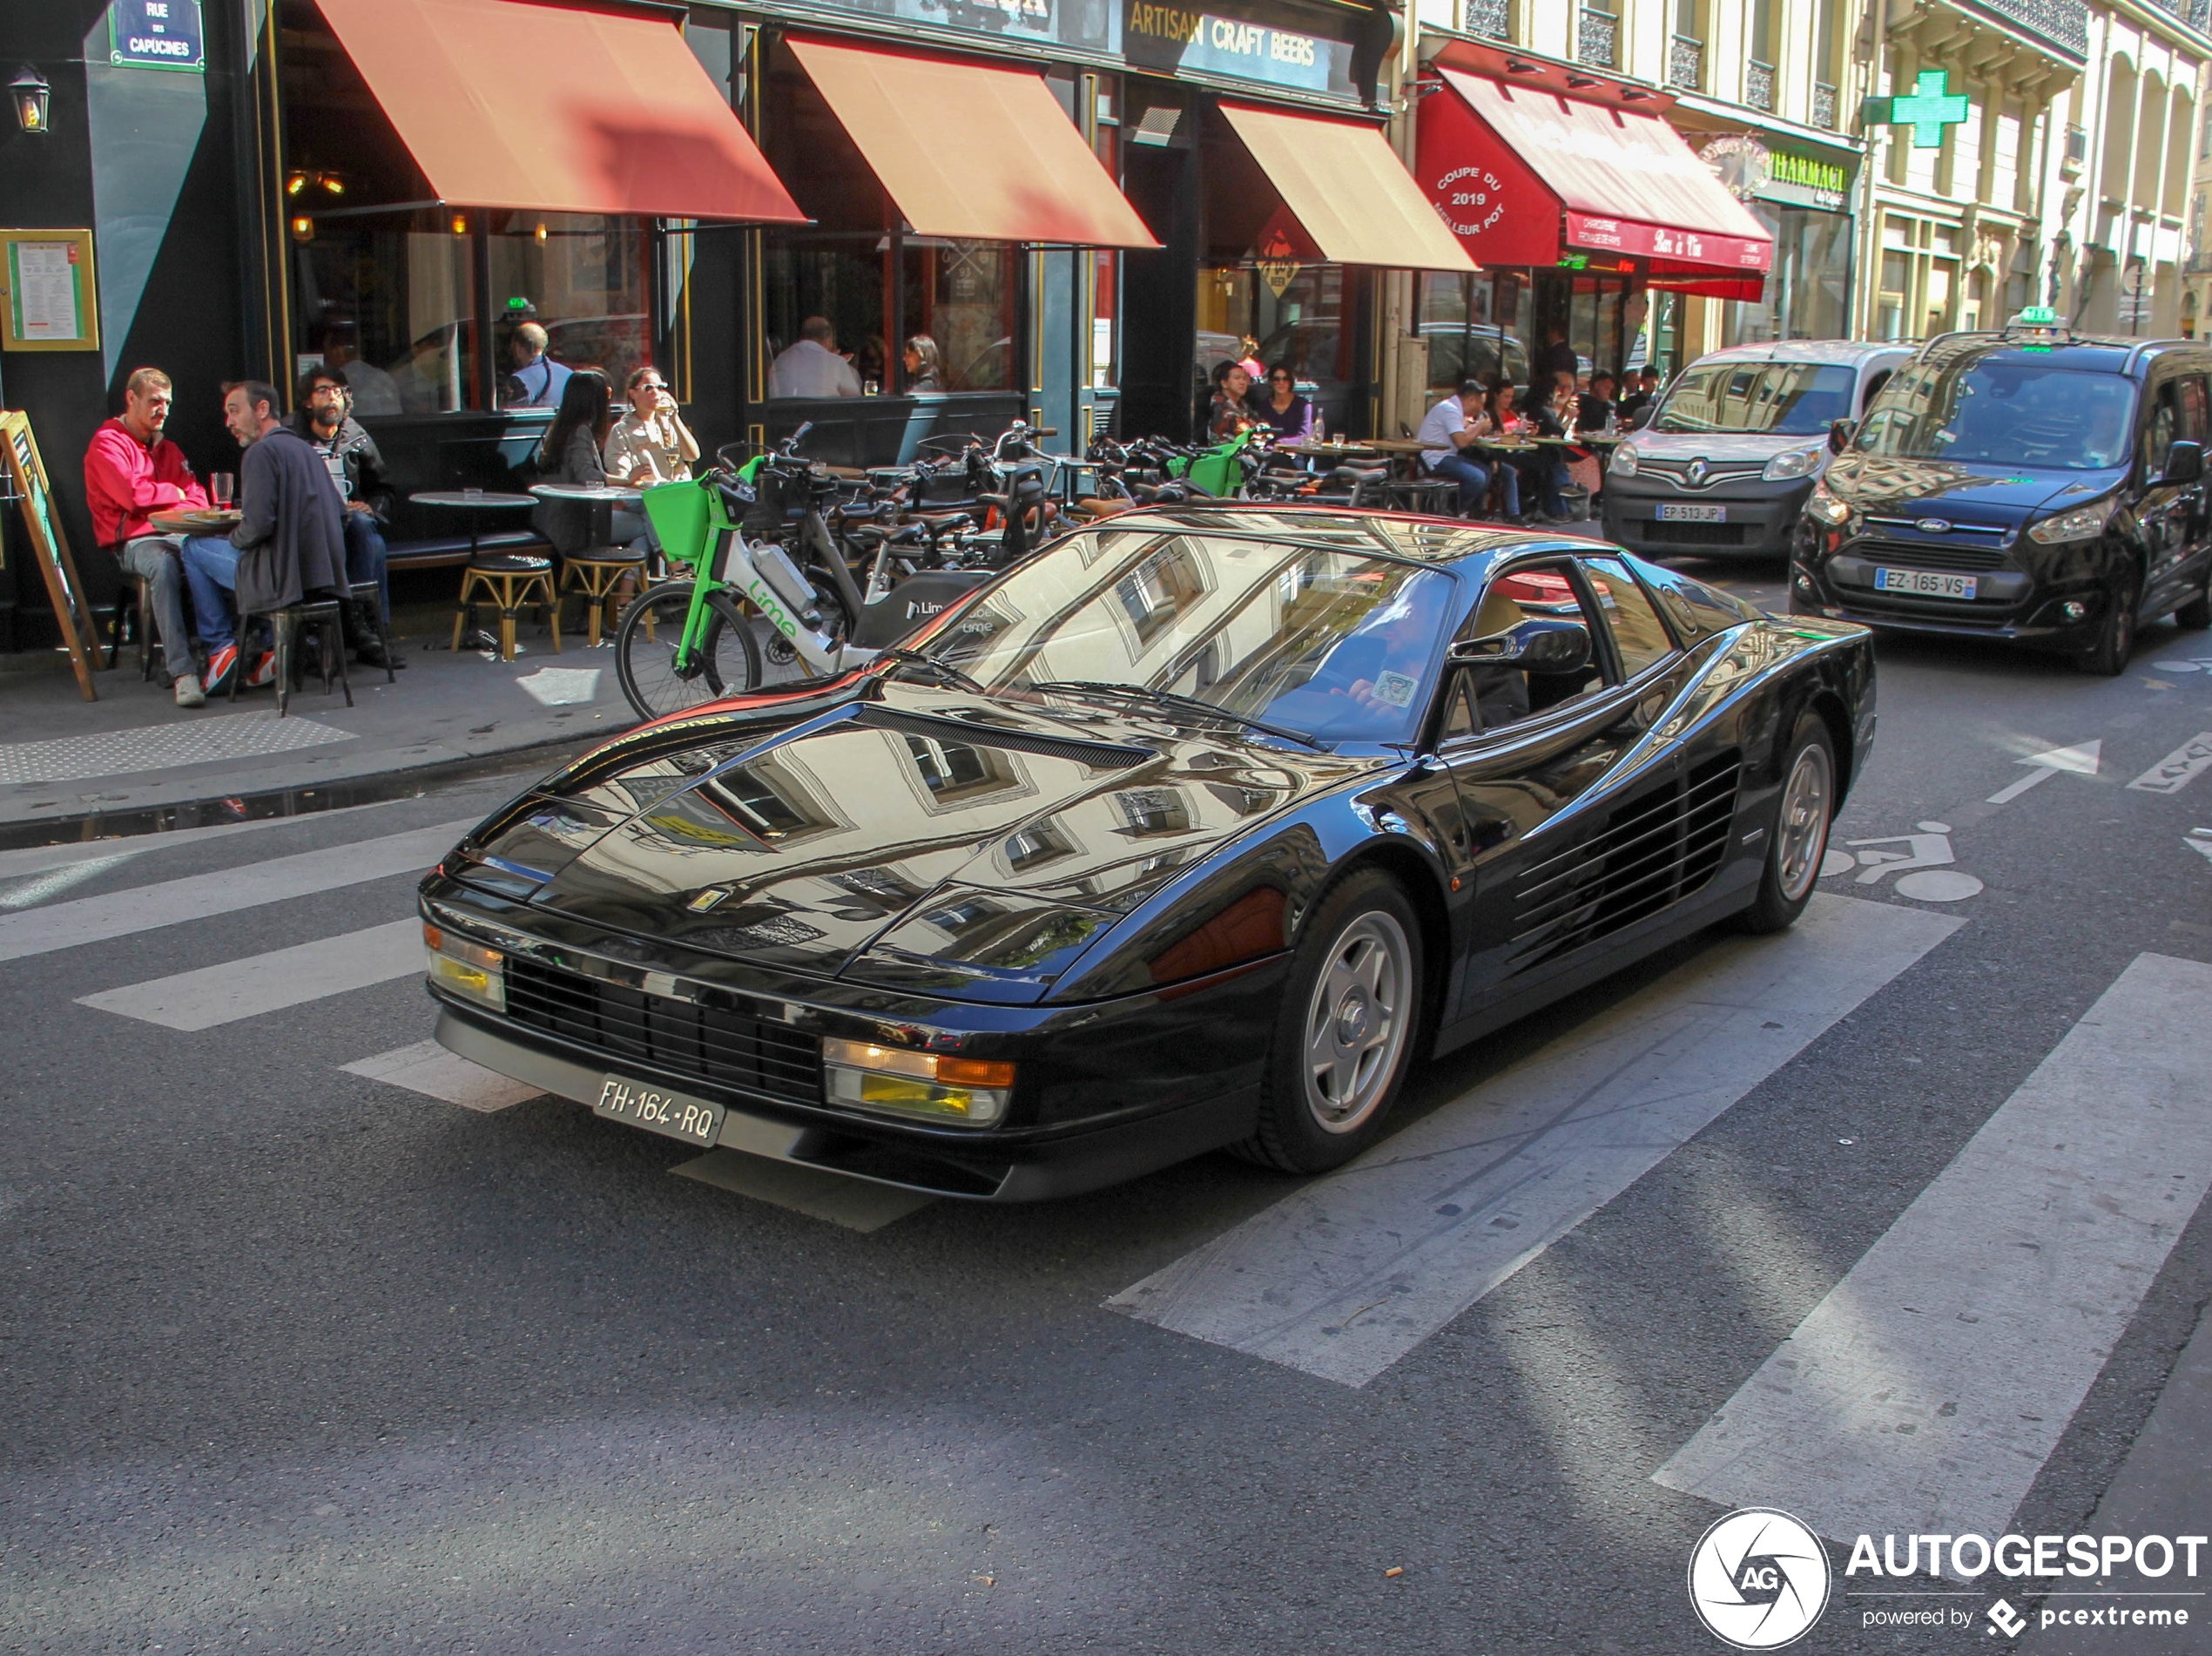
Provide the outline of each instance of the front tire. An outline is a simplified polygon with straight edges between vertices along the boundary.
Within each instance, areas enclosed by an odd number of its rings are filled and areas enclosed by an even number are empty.
[[[738,606],[725,591],[710,594],[702,651],[685,672],[678,672],[675,658],[692,598],[694,583],[689,578],[652,586],[625,611],[616,640],[617,677],[626,699],[643,719],[664,716],[758,687],[765,675],[760,654],[750,622]]]
[[[2141,598],[2141,578],[2132,571],[2124,576],[2094,644],[2077,659],[2081,670],[2094,676],[2117,677],[2125,673],[2137,641],[2138,611]]]
[[[1817,714],[1808,711],[1799,718],[1783,769],[1784,781],[1757,896],[1740,917],[1741,929],[1758,936],[1778,932],[1792,925],[1809,903],[1825,856],[1836,805],[1838,772],[1833,745],[1825,725]]]
[[[1411,1066],[1424,1005],[1421,936],[1412,906],[1399,885],[1378,869],[1356,872],[1328,892],[1308,921],[1285,989],[1264,1070],[1255,1136],[1235,1149],[1242,1157],[1291,1173],[1325,1173],[1352,1159],[1379,1137]]]

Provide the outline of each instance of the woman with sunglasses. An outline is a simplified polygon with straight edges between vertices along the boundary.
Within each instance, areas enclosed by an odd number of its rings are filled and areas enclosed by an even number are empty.
[[[1310,401],[1297,392],[1295,373],[1288,362],[1279,362],[1267,373],[1267,393],[1258,400],[1258,411],[1261,422],[1271,429],[1276,442],[1304,443],[1311,439],[1313,428],[1313,409]]]

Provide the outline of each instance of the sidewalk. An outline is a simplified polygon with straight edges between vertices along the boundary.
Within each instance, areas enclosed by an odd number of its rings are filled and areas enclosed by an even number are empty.
[[[314,677],[291,700],[288,717],[277,719],[273,688],[240,692],[236,703],[212,700],[204,709],[181,710],[158,682],[141,683],[134,651],[126,646],[116,670],[95,673],[98,702],[84,702],[62,652],[0,656],[0,823],[22,823],[166,805],[377,775],[537,747],[573,747],[613,734],[637,722],[617,685],[612,648],[589,649],[575,636],[556,657],[543,635],[526,627],[523,654],[512,664],[442,647],[450,631],[402,615],[408,634],[395,646],[408,664],[388,685],[384,672],[348,663],[355,706],[349,710],[336,686],[326,696]]]

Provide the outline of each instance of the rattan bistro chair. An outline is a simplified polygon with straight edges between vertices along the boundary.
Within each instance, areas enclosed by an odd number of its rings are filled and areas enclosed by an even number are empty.
[[[516,616],[523,606],[536,606],[547,619],[555,654],[561,653],[558,603],[553,585],[551,560],[546,557],[519,553],[486,555],[474,559],[465,567],[455,609],[452,648],[460,651],[465,631],[475,629],[477,603],[489,603],[500,614],[499,652],[501,660],[511,662],[515,659]]]

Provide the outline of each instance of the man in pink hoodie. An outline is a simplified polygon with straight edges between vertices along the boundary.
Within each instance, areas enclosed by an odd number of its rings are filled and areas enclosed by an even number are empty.
[[[165,676],[179,706],[195,707],[205,703],[185,606],[180,537],[155,531],[149,520],[154,511],[208,505],[208,497],[178,446],[162,436],[173,395],[171,379],[158,368],[140,368],[128,376],[125,413],[105,422],[96,432],[84,456],[85,485],[98,543],[116,556],[126,572],[149,578],[164,656]]]

